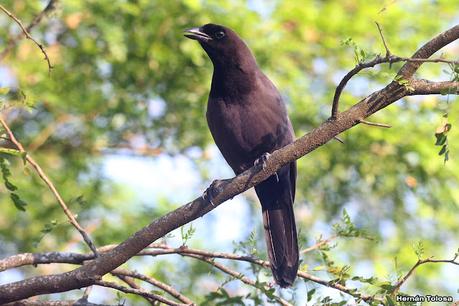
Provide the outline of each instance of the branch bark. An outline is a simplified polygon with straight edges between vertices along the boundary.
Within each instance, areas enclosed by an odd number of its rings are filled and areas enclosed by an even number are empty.
[[[83,266],[72,271],[60,274],[34,277],[20,281],[0,286],[0,303],[4,303],[23,299],[31,296],[49,293],[61,292],[84,287],[100,282],[101,277],[118,267],[153,242],[171,231],[200,217],[209,212],[225,201],[260,183],[276,172],[280,167],[309,153],[326,143],[342,132],[351,128],[370,115],[389,105],[405,96],[410,95],[409,89],[395,81],[393,81],[382,89],[371,94],[346,111],[338,114],[335,119],[326,121],[309,133],[298,139],[293,143],[273,153],[263,169],[259,167],[254,167],[233,178],[222,183],[222,190],[213,200],[214,206],[205,201],[201,197],[157,219],[137,232],[113,249],[93,260],[85,262]],[[428,58],[443,47],[459,38],[459,24],[435,37],[424,45],[414,54],[412,58]],[[423,62],[409,61],[400,69],[397,76],[409,81]]]

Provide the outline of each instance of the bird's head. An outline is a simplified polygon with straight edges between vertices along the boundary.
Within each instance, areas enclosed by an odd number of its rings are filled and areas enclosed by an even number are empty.
[[[184,35],[188,38],[198,41],[206,52],[214,64],[214,66],[227,65],[234,64],[238,66],[243,66],[249,64],[256,63],[254,57],[245,43],[234,31],[224,26],[209,23],[203,26],[186,30],[185,30]]]

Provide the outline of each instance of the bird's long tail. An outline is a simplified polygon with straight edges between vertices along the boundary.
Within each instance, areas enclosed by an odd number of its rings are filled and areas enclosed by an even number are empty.
[[[271,269],[276,283],[283,287],[287,287],[292,285],[296,277],[299,263],[299,257],[296,228],[293,207],[295,192],[296,168],[296,164],[293,163],[280,169],[276,175],[272,176],[260,184],[255,188],[261,203],[262,207],[265,236]]]

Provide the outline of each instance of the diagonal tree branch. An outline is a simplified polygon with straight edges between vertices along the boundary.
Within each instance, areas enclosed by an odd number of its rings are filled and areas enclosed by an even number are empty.
[[[149,292],[145,290],[125,287],[114,282],[105,281],[99,280],[98,280],[94,283],[99,286],[115,289],[122,292],[127,293],[135,294],[144,297],[158,301],[165,304],[166,305],[174,306],[178,306],[187,305],[182,303],[177,303],[157,294]]]
[[[43,180],[55,197],[57,201],[63,210],[69,221],[77,230],[80,234],[85,242],[89,247],[93,253],[97,256],[98,254],[97,250],[88,233],[84,229],[78,222],[73,214],[70,210],[55,186],[37,162],[27,153],[22,145],[16,138],[11,130],[5,121],[0,116],[0,124],[5,130],[10,140],[16,147],[20,152],[25,154],[25,158],[28,163],[33,167],[41,179]]]
[[[23,299],[31,296],[49,293],[62,292],[95,284],[106,274],[118,267],[150,244],[173,230],[202,216],[212,210],[225,201],[260,183],[272,175],[282,166],[307,154],[321,146],[342,132],[351,128],[365,118],[409,94],[409,89],[395,81],[393,81],[382,89],[373,93],[346,111],[338,114],[335,119],[326,121],[312,131],[298,139],[294,143],[272,153],[264,169],[253,167],[230,180],[224,181],[221,185],[221,192],[214,197],[212,205],[200,197],[189,203],[157,219],[137,232],[113,249],[93,260],[87,262],[82,266],[72,271],[60,274],[34,277],[20,281],[0,286],[0,303],[8,302]],[[412,58],[428,58],[434,53],[443,47],[459,38],[459,24],[435,37],[424,45],[414,54]],[[405,63],[397,74],[408,81],[423,62],[410,61]]]
[[[435,259],[432,257],[425,259],[421,259],[419,258],[418,260],[407,273],[407,274],[400,279],[394,286],[393,291],[394,293],[398,292],[400,288],[408,279],[414,272],[418,267],[424,264],[429,263],[448,263],[452,264],[457,265],[459,266],[459,261],[458,263],[457,259],[459,255],[459,249],[458,251],[454,256],[453,258],[449,260]]]
[[[350,71],[345,75],[338,85],[335,91],[333,99],[331,115],[331,119],[335,119],[338,113],[339,101],[342,92],[350,80],[361,71],[368,68],[371,68],[384,63],[388,63],[391,65],[394,63],[402,62],[411,63],[409,62],[417,63],[417,67],[426,62],[433,63],[444,63],[456,65],[459,65],[459,61],[449,60],[443,59],[441,58],[429,59],[430,55],[425,57],[421,56],[416,56],[417,53],[411,58],[402,57],[394,55],[391,53],[387,45],[383,34],[380,25],[376,23],[382,41],[385,49],[386,53],[384,57],[378,54],[373,60],[365,62],[364,61],[360,62]],[[398,75],[401,75],[402,70],[401,69]],[[404,77],[408,80],[408,75]]]
[[[19,19],[10,12],[4,7],[0,4],[0,9],[12,19],[16,22],[21,29],[27,39],[31,40],[40,50],[44,56],[48,66],[48,69],[50,72],[53,67],[51,64],[50,60],[46,51],[43,45],[36,40],[30,35],[29,31],[36,23],[37,25],[40,21],[42,17],[38,18],[40,19],[35,19],[31,24],[31,25],[26,28]],[[9,48],[5,50],[6,53],[9,52]],[[45,9],[44,12],[50,6],[48,5]],[[37,16],[37,17],[41,16],[41,14]],[[51,1],[50,4],[52,3]],[[3,58],[3,53],[2,56]]]
[[[146,282],[151,284],[161,289],[169,294],[183,303],[190,305],[197,305],[193,301],[181,293],[171,286],[164,283],[152,277],[148,276],[132,271],[121,269],[116,269],[110,273],[116,276],[120,276],[134,278],[139,279]]]
[[[135,280],[133,278],[121,275],[114,275],[118,278],[125,283],[130,287],[134,289],[141,289],[141,287],[140,286],[136,284]],[[156,300],[152,298],[148,297],[142,296],[150,305],[155,306]],[[112,274],[113,276],[113,273]]]

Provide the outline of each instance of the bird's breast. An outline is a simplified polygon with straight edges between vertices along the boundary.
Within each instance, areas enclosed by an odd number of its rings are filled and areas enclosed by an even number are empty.
[[[221,98],[210,98],[207,110],[207,119],[210,130],[216,144],[226,160],[237,174],[251,167],[256,159],[266,152],[271,152],[289,143],[293,140],[290,124],[286,115],[282,112],[262,103],[255,103],[248,101],[228,101]]]

